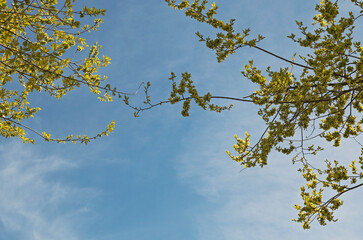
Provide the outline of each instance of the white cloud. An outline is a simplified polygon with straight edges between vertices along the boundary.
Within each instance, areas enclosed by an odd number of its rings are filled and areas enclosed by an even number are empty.
[[[94,196],[96,192],[92,189],[80,188],[52,179],[53,174],[63,171],[69,170],[77,167],[77,164],[55,156],[42,157],[37,155],[29,146],[12,142],[0,145],[0,220],[6,231],[14,234],[23,240],[65,240],[75,240],[79,239],[75,227],[82,214],[87,210],[87,204],[84,199]]]

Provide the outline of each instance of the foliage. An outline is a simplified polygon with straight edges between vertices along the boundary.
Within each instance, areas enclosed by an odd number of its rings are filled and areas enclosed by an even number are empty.
[[[207,10],[208,1],[202,0],[187,1],[165,0],[170,7],[184,11],[186,16],[206,24],[219,31],[214,38],[204,36],[198,32],[196,34],[200,41],[216,53],[218,62],[224,61],[227,57],[243,47],[251,47],[283,61],[287,64],[276,71],[268,67],[264,73],[254,66],[254,61],[249,61],[242,73],[245,78],[258,85],[258,90],[243,98],[215,96],[210,93],[200,94],[193,83],[190,72],[182,73],[179,81],[173,72],[170,78],[172,89],[169,99],[161,102],[152,103],[148,92],[151,83],[146,84],[144,90],[146,98],[142,107],[131,106],[128,95],[134,94],[121,92],[103,82],[107,79],[96,72],[110,63],[109,57],[99,57],[100,44],[88,46],[82,34],[95,30],[103,20],[95,18],[93,24],[83,24],[85,17],[96,17],[104,14],[105,10],[85,7],[77,11],[73,10],[75,0],[65,0],[59,5],[56,0],[15,0],[10,5],[4,0],[0,0],[0,100],[0,130],[2,138],[17,137],[28,143],[35,140],[26,136],[26,129],[34,132],[48,141],[64,142],[66,141],[87,143],[91,140],[108,134],[114,128],[114,122],[110,123],[107,130],[94,137],[69,135],[62,139],[53,139],[49,133],[40,133],[20,122],[32,116],[41,108],[29,106],[28,97],[31,93],[46,93],[58,99],[75,89],[85,85],[102,101],[112,101],[114,96],[122,98],[125,104],[134,109],[136,117],[141,112],[166,103],[173,104],[183,102],[182,116],[189,116],[189,111],[192,101],[205,110],[220,112],[233,106],[220,106],[212,103],[212,99],[223,99],[231,101],[253,103],[260,107],[258,113],[268,126],[255,143],[251,145],[251,136],[247,133],[243,139],[236,136],[235,155],[227,151],[228,155],[246,168],[267,166],[269,153],[274,150],[292,156],[293,163],[301,163],[300,171],[307,184],[300,188],[303,205],[294,205],[298,212],[298,218],[293,220],[302,224],[303,228],[308,229],[315,218],[323,226],[328,221],[335,221],[334,213],[342,204],[341,195],[363,185],[363,153],[346,166],[342,161],[326,160],[325,167],[313,166],[307,157],[317,154],[324,149],[308,142],[317,139],[324,139],[335,147],[339,147],[342,140],[350,138],[354,139],[362,133],[363,90],[363,48],[360,42],[354,40],[355,24],[363,14],[363,1],[350,0],[352,10],[346,15],[339,13],[340,1],[323,0],[315,6],[317,13],[310,28],[297,21],[299,36],[292,34],[288,37],[302,48],[306,48],[312,53],[298,55],[300,63],[295,60],[296,54],[290,60],[257,46],[264,36],[250,37],[250,29],[236,31],[233,18],[228,23],[216,18],[218,7],[214,2]],[[325,199],[324,188],[336,192],[331,198]],[[300,68],[301,72],[293,74],[294,67]],[[74,58],[79,55],[84,56],[78,60]]]
[[[216,53],[218,63],[223,61],[242,47],[250,47],[284,61],[288,64],[276,71],[268,67],[265,75],[250,60],[242,73],[245,78],[258,85],[259,89],[244,98],[214,96],[210,93],[200,95],[193,84],[190,73],[183,73],[178,84],[175,73],[171,73],[172,87],[170,99],[152,105],[147,95],[146,107],[134,108],[138,112],[166,103],[184,102],[182,116],[188,116],[191,100],[202,108],[219,112],[231,107],[213,105],[210,100],[217,98],[243,102],[249,102],[260,106],[258,113],[265,122],[267,126],[257,142],[251,145],[248,132],[243,139],[235,136],[237,142],[234,146],[236,156],[226,151],[232,159],[247,168],[267,166],[269,153],[273,150],[292,156],[293,163],[301,163],[300,171],[307,184],[300,188],[303,205],[294,205],[298,212],[298,218],[292,220],[302,224],[304,229],[310,228],[310,223],[316,219],[323,226],[328,221],[335,221],[334,212],[343,204],[339,196],[363,185],[363,147],[361,156],[346,166],[342,161],[326,160],[325,168],[312,165],[307,158],[308,155],[315,155],[324,148],[316,146],[308,142],[320,138],[332,143],[333,147],[339,147],[342,139],[355,138],[363,132],[361,125],[363,121],[361,114],[363,110],[363,48],[360,42],[354,40],[354,35],[356,22],[363,14],[363,1],[350,0],[351,10],[347,15],[339,13],[339,1],[322,0],[316,7],[317,14],[313,19],[312,27],[308,28],[302,22],[296,21],[300,32],[298,37],[294,34],[287,36],[301,47],[308,49],[312,53],[297,55],[302,63],[295,62],[295,54],[291,61],[258,46],[258,44],[264,37],[259,35],[254,38],[249,37],[250,29],[245,29],[240,32],[235,30],[234,19],[224,22],[216,17],[218,6],[214,3],[207,9],[208,1],[190,1],[184,0],[177,4],[175,0],[165,0],[171,8],[184,11],[186,16],[200,22],[205,23],[220,31],[214,38],[204,36],[198,32],[196,34],[200,41]],[[323,189],[329,189],[336,193],[333,197],[324,200]],[[293,74],[293,67],[300,67],[300,74]]]
[[[69,135],[62,139],[53,139],[49,133],[44,132],[40,133],[20,122],[35,115],[40,109],[39,107],[31,107],[27,97],[31,94],[44,92],[58,99],[75,89],[84,85],[88,87],[92,93],[96,94],[101,101],[112,101],[112,96],[124,97],[129,94],[110,89],[110,85],[101,85],[107,78],[96,73],[100,68],[107,66],[110,62],[110,58],[104,56],[100,58],[99,53],[101,46],[96,43],[91,46],[87,45],[86,40],[81,37],[84,33],[97,30],[102,21],[97,15],[104,15],[105,10],[85,7],[77,11],[73,10],[75,0],[66,0],[61,4],[54,0],[15,0],[10,4],[4,0],[0,0],[0,80],[0,131],[2,138],[17,137],[28,143],[33,143],[35,140],[26,136],[26,129],[39,135],[47,141],[65,142],[66,141],[87,143],[91,140],[108,134],[114,127],[113,121],[109,124],[106,130],[93,137]],[[93,23],[87,25],[86,17],[94,17]],[[82,56],[77,60],[78,55]]]

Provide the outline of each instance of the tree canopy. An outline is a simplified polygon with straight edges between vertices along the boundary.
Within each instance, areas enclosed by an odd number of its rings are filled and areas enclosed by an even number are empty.
[[[87,86],[91,92],[97,95],[101,101],[111,101],[112,97],[107,93],[111,91],[114,95],[123,93],[111,89],[109,85],[101,85],[107,78],[96,73],[99,68],[107,66],[110,62],[110,58],[104,56],[100,58],[99,53],[101,46],[97,44],[91,46],[87,45],[86,40],[80,36],[85,33],[96,30],[102,22],[101,18],[95,18],[99,15],[104,15],[105,10],[85,7],[78,11],[73,10],[75,0],[65,0],[61,6],[56,0],[43,1],[15,0],[10,4],[4,0],[0,2],[0,52],[1,56],[0,63],[0,95],[1,99],[0,106],[0,126],[1,136],[6,138],[17,137],[28,143],[35,140],[26,135],[26,130],[31,131],[39,135],[47,141],[55,141],[59,142],[70,141],[74,142],[79,141],[86,143],[92,139],[106,135],[113,129],[114,121],[109,124],[106,131],[100,133],[96,136],[91,138],[85,135],[73,137],[73,135],[67,136],[63,139],[53,139],[50,134],[45,132],[41,133],[21,123],[22,120],[33,117],[40,108],[29,106],[28,97],[33,92],[46,93],[58,99],[78,87]],[[87,17],[94,17],[93,23],[81,25],[81,20]],[[83,56],[77,58],[78,54]],[[79,54],[86,51],[86,54]],[[100,90],[104,90],[103,95]]]
[[[196,32],[200,42],[216,53],[218,63],[245,47],[249,47],[282,60],[282,68],[275,70],[269,67],[263,71],[254,66],[253,59],[246,64],[242,73],[244,77],[258,86],[251,94],[243,98],[224,96],[216,96],[211,93],[200,94],[193,83],[191,74],[187,72],[181,74],[180,79],[172,72],[170,78],[172,88],[169,100],[153,103],[149,94],[150,82],[145,85],[144,90],[146,98],[143,106],[133,106],[129,101],[129,95],[136,94],[122,92],[103,82],[107,79],[97,73],[98,69],[110,63],[109,57],[99,57],[100,44],[88,46],[81,34],[97,29],[102,20],[96,16],[104,14],[105,10],[85,7],[77,11],[73,10],[74,0],[67,0],[62,4],[58,4],[56,0],[25,1],[15,1],[10,5],[4,0],[0,4],[1,23],[0,28],[1,77],[0,130],[3,137],[19,137],[25,142],[35,141],[26,136],[26,130],[33,131],[48,141],[79,141],[86,143],[92,139],[106,135],[114,128],[114,122],[109,123],[107,130],[94,137],[69,135],[61,139],[52,139],[49,133],[40,133],[22,124],[22,120],[34,116],[39,109],[31,106],[26,97],[33,92],[44,92],[55,98],[60,98],[77,87],[86,86],[102,101],[111,101],[115,95],[135,111],[135,115],[163,104],[183,102],[182,115],[189,116],[189,110],[192,102],[203,109],[219,112],[231,109],[232,105],[220,106],[213,103],[214,99],[251,103],[259,106],[258,114],[266,123],[266,128],[255,143],[251,143],[249,134],[242,138],[236,136],[235,153],[227,152],[230,157],[245,168],[267,166],[270,151],[277,151],[292,157],[292,162],[300,165],[299,171],[306,181],[306,185],[300,188],[303,203],[295,205],[299,215],[294,221],[301,223],[306,230],[315,219],[323,226],[328,221],[335,221],[334,213],[342,204],[341,196],[345,193],[362,186],[363,170],[363,153],[346,165],[343,161],[326,159],[322,167],[313,165],[309,159],[325,149],[315,143],[317,139],[326,140],[333,147],[339,147],[342,140],[352,138],[357,140],[362,132],[363,91],[363,48],[355,35],[357,22],[363,14],[363,1],[351,0],[349,12],[340,12],[340,1],[322,0],[316,7],[317,14],[313,18],[312,26],[308,27],[302,22],[296,21],[299,32],[288,37],[304,50],[289,59],[258,46],[264,38],[261,34],[251,38],[249,28],[240,31],[236,30],[234,24],[235,18],[226,22],[216,17],[218,6],[214,3],[210,5],[206,0],[182,1],[178,3],[174,0],[164,0],[173,9],[184,11],[186,16],[206,24],[219,31],[213,38]],[[92,24],[80,24],[85,17],[95,17]],[[323,189],[329,189],[334,192],[333,196],[323,196]],[[79,61],[70,53],[79,53]],[[82,51],[87,51],[87,55],[81,55]]]

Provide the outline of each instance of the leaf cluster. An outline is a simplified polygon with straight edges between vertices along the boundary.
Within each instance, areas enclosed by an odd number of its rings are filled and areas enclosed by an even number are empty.
[[[75,10],[74,0],[65,0],[60,3],[55,0],[15,0],[10,3],[4,0],[0,0],[0,7],[0,135],[6,138],[17,137],[28,143],[34,143],[34,139],[27,136],[26,131],[33,132],[48,141],[65,142],[77,142],[88,143],[90,139],[94,139],[108,134],[113,128],[115,122],[111,122],[106,131],[99,133],[95,137],[81,136],[73,138],[73,134],[62,138],[51,138],[50,133],[41,133],[20,122],[35,115],[40,107],[32,107],[28,100],[30,94],[41,93],[46,93],[53,97],[59,99],[73,90],[82,86],[88,87],[92,93],[96,94],[101,101],[112,101],[112,94],[123,98],[127,93],[120,92],[115,89],[111,90],[109,85],[102,85],[106,78],[97,73],[99,69],[110,64],[110,58],[106,56],[100,57],[99,52],[101,47],[98,43],[88,45],[82,35],[88,32],[96,31],[102,22],[100,16],[105,14],[106,10],[102,9],[90,8],[86,6],[79,10]],[[94,19],[91,25],[87,19]]]
[[[343,204],[339,198],[342,194],[363,185],[358,182],[363,175],[358,169],[363,170],[361,155],[358,161],[352,161],[349,166],[345,166],[342,161],[326,161],[325,169],[313,167],[307,158],[324,150],[321,146],[306,146],[306,142],[321,138],[332,143],[332,147],[339,147],[342,139],[355,139],[362,133],[363,89],[363,46],[354,37],[357,22],[363,14],[363,1],[350,0],[352,10],[345,15],[340,13],[339,1],[322,0],[316,7],[317,14],[313,18],[312,28],[305,26],[302,22],[296,21],[299,32],[298,36],[292,34],[288,37],[301,48],[309,49],[309,54],[295,54],[290,60],[257,46],[263,37],[259,35],[247,41],[250,29],[236,31],[234,25],[235,19],[225,22],[216,18],[218,6],[214,3],[207,10],[207,1],[183,1],[177,4],[175,0],[166,0],[169,6],[178,10],[184,10],[186,16],[209,25],[221,31],[213,38],[196,33],[200,41],[205,43],[207,47],[216,52],[218,62],[222,61],[242,47],[250,47],[284,61],[287,65],[276,71],[269,67],[263,71],[254,66],[254,62],[250,60],[241,73],[244,77],[257,85],[258,89],[244,98],[239,98],[214,96],[209,93],[202,98],[198,95],[188,73],[183,74],[178,87],[173,80],[170,103],[184,101],[183,115],[188,115],[190,100],[194,99],[198,105],[205,110],[211,99],[218,98],[229,100],[254,103],[260,107],[258,114],[266,123],[266,129],[252,146],[248,132],[244,139],[235,136],[236,142],[234,146],[237,155],[227,152],[231,159],[241,164],[246,168],[267,165],[270,152],[275,150],[287,155],[292,155],[293,164],[298,162],[303,165],[299,170],[307,182],[306,187],[301,187],[302,206],[296,205],[299,217],[295,221],[302,223],[303,228],[308,229],[315,218],[323,225],[328,221],[335,221],[333,213]],[[325,187],[335,191],[336,195],[326,201],[323,197]],[[301,69],[297,75],[294,71],[296,67]],[[186,89],[190,92],[186,98],[184,94]],[[172,81],[175,76],[172,72]]]

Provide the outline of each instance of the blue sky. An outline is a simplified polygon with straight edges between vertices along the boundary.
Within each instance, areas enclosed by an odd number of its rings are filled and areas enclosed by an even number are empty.
[[[231,150],[234,143],[233,135],[248,132],[257,137],[264,125],[257,115],[257,108],[247,104],[236,105],[232,110],[221,114],[206,112],[192,106],[190,118],[184,118],[180,115],[181,105],[167,105],[142,113],[140,118],[134,118],[132,112],[122,102],[100,103],[95,96],[84,90],[77,90],[58,101],[42,96],[33,96],[32,104],[41,106],[42,110],[29,124],[36,129],[48,131],[55,136],[63,136],[71,133],[92,135],[103,129],[112,120],[116,120],[116,130],[109,136],[86,145],[44,143],[39,138],[35,145],[24,145],[16,140],[0,139],[0,239],[15,240],[155,240],[172,240],[311,239],[360,239],[361,218],[359,208],[362,194],[358,191],[347,194],[344,198],[344,206],[337,213],[339,221],[324,227],[314,224],[311,230],[305,231],[289,219],[297,217],[293,205],[299,201],[299,186],[304,183],[288,157],[273,153],[267,168],[241,171],[241,166],[230,160],[224,151]],[[270,65],[278,69],[284,63],[246,47],[222,63],[217,63],[214,53],[198,42],[194,32],[212,33],[210,28],[185,17],[182,12],[174,11],[162,0],[106,1],[79,0],[79,4],[108,9],[100,30],[86,36],[89,43],[97,41],[103,46],[102,54],[111,57],[111,65],[103,70],[110,82],[121,90],[134,92],[142,81],[151,81],[151,99],[156,101],[166,99],[171,88],[168,80],[171,70],[178,75],[188,70],[200,91],[209,91],[217,95],[244,96],[253,91],[253,87],[240,73],[248,60],[255,59],[255,63],[262,68]],[[315,1],[264,0],[254,1],[215,1],[220,7],[218,16],[223,19],[236,18],[236,25],[242,29],[247,27],[267,37],[260,46],[289,58],[294,52],[304,53],[285,36],[297,31],[294,19],[302,20],[308,25],[314,15]],[[360,151],[358,145],[344,144],[342,150],[323,154],[322,158],[331,156],[342,158]]]

